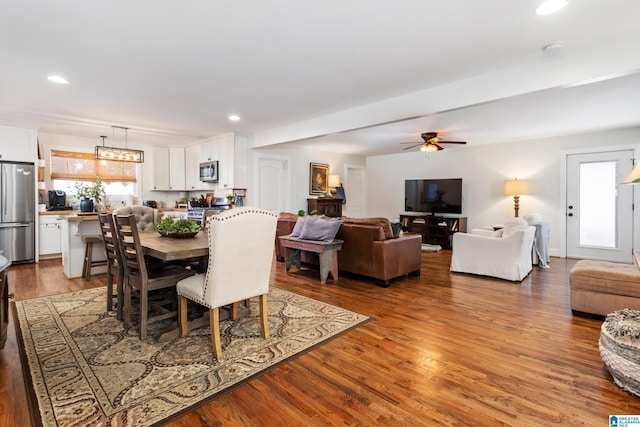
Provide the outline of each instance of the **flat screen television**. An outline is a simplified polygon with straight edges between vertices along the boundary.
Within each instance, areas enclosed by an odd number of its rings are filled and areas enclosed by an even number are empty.
[[[455,179],[425,179],[405,180],[405,211],[410,212],[437,214],[462,214],[462,178]]]

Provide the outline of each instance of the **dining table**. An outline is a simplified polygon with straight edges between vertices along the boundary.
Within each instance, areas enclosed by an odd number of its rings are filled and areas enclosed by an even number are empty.
[[[199,258],[206,262],[208,255],[208,235],[206,230],[202,230],[193,237],[187,238],[180,238],[166,237],[161,235],[156,231],[143,231],[139,232],[140,241],[144,254],[161,260],[166,262]]]

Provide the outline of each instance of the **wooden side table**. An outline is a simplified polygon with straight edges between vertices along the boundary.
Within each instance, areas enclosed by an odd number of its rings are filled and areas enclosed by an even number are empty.
[[[318,253],[320,264],[320,274],[321,284],[325,284],[330,272],[334,281],[338,281],[338,262],[337,251],[341,250],[343,240],[335,239],[331,242],[305,240],[288,236],[279,236],[282,245],[286,248],[285,265],[287,274],[292,264],[296,266],[299,271],[301,268],[300,251],[308,251]]]

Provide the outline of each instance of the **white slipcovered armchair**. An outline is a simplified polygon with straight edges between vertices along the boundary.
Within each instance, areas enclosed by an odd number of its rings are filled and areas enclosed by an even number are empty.
[[[532,269],[532,249],[536,227],[530,226],[524,219],[514,219],[505,223],[503,229],[495,232],[481,229],[475,229],[470,233],[454,233],[452,244],[452,256],[450,270],[454,272],[468,273],[494,277],[512,281],[522,281]]]

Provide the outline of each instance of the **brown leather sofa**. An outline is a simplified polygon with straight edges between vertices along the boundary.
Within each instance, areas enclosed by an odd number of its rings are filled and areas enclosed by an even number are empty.
[[[336,238],[344,241],[342,248],[338,253],[338,267],[341,272],[347,272],[369,277],[375,279],[376,283],[385,287],[389,285],[390,280],[407,275],[419,275],[421,266],[421,246],[422,240],[420,234],[412,234],[404,235],[398,238],[393,238],[389,221],[385,218],[350,218],[344,217]],[[279,218],[276,236],[276,255],[278,260],[283,261],[286,253],[277,236],[290,234],[297,219],[291,213],[287,216]],[[317,254],[307,252],[302,254],[302,261],[306,263],[318,264]]]

